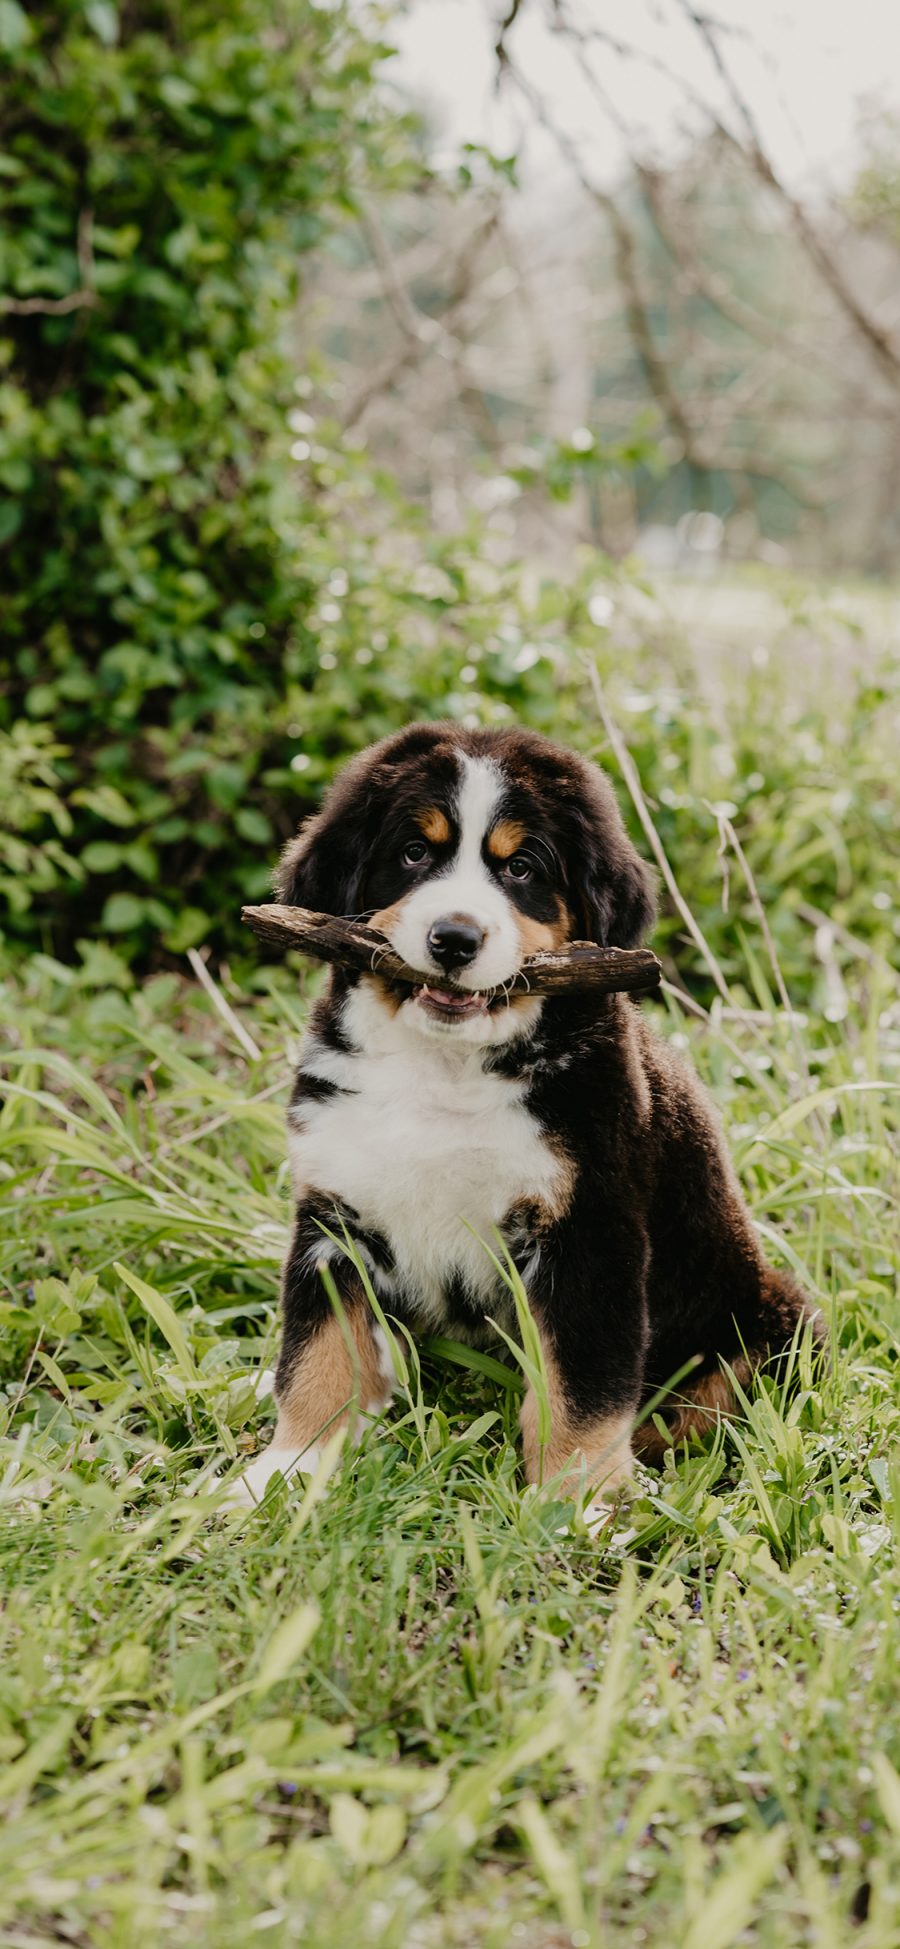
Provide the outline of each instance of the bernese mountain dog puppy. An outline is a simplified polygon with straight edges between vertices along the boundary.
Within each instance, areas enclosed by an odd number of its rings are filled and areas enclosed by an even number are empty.
[[[284,854],[276,881],[280,900],[371,921],[423,980],[412,987],[333,969],[305,1036],[287,1119],[296,1214],[283,1282],[283,1338],[274,1386],[279,1416],[273,1440],[244,1476],[247,1495],[258,1500],[273,1473],[315,1468],[322,1438],[386,1404],[394,1382],[390,1353],[352,1261],[335,1238],[349,1234],[385,1313],[415,1329],[485,1345],[495,1322],[515,1331],[514,1304],[495,1263],[499,1235],[521,1275],[540,1337],[553,1427],[543,1445],[535,1390],[527,1388],[520,1420],[528,1482],[557,1478],[589,1493],[588,1522],[595,1528],[628,1475],[633,1452],[658,1460],[666,1444],[643,1407],[695,1363],[663,1408],[672,1442],[710,1428],[735,1402],[722,1360],[744,1381],[756,1364],[783,1353],[803,1319],[820,1335],[816,1312],[791,1277],[766,1263],[728,1158],[715,1112],[695,1078],[624,994],[508,997],[504,987],[530,953],[578,938],[628,948],[641,944],[655,916],[651,875],[628,839],[611,787],[596,767],[540,735],[520,729],[467,729],[441,722],[413,725],[354,758]],[[342,1305],[333,1307],[321,1270],[327,1265]]]

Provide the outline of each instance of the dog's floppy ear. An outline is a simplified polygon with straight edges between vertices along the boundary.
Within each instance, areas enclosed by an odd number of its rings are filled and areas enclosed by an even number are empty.
[[[325,809],[306,820],[296,837],[288,843],[277,866],[274,882],[276,897],[282,902],[336,915],[347,916],[358,913],[365,865],[365,847],[363,835],[345,811],[335,813],[326,805]]]
[[[305,821],[296,837],[287,844],[275,873],[275,892],[279,901],[337,915],[362,917],[362,899],[369,863],[383,830],[386,801],[394,794],[396,766],[432,748],[447,731],[447,725],[415,723],[356,754],[343,768],[327,792],[322,809]]]
[[[614,866],[588,879],[588,896],[592,906],[594,923],[589,936],[600,944],[630,949],[640,946],[652,926],[656,912],[656,899],[650,871],[627,840],[626,851]]]
[[[600,772],[584,764],[585,791],[578,813],[574,883],[578,925],[585,928],[585,937],[600,944],[630,949],[639,946],[652,926],[657,911],[653,875],[632,844],[625,829],[612,789]]]

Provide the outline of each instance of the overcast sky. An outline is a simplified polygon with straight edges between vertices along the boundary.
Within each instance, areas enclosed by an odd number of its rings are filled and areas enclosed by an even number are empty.
[[[858,158],[857,120],[867,100],[900,111],[900,7],[897,0],[714,0],[710,10],[735,30],[722,42],[779,167],[795,184],[843,184]],[[409,0],[409,12],[396,35],[400,51],[394,66],[396,79],[431,108],[448,151],[467,140],[486,143],[502,152],[518,145],[524,110],[495,89],[494,17],[506,9],[505,0]],[[721,92],[707,54],[671,0],[570,0],[583,27],[595,26],[640,46],[682,78],[684,90],[646,66],[598,52],[593,59],[620,116],[641,133],[642,145],[669,154],[699,117],[685,91],[721,107]],[[622,152],[622,136],[599,112],[570,55],[545,24],[544,0],[525,0],[510,41],[511,52],[580,147],[585,164],[599,181],[614,178]],[[531,127],[526,156],[533,172],[555,171],[558,165],[546,139]]]

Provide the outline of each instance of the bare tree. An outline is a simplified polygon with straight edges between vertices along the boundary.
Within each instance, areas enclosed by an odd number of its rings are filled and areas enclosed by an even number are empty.
[[[659,17],[679,22],[707,63],[708,89],[680,79],[658,51],[611,29],[579,0],[509,0],[492,26],[498,86],[516,107],[525,150],[535,134],[554,147],[563,171],[551,201],[533,189],[524,197],[496,167],[462,197],[436,170],[424,170],[418,187],[382,208],[360,207],[358,249],[322,262],[316,288],[330,315],[344,429],[382,452],[441,523],[458,521],[473,497],[489,512],[500,542],[519,549],[567,547],[580,535],[620,553],[632,545],[642,520],[674,521],[686,506],[716,507],[741,551],[783,535],[802,556],[823,553],[868,567],[885,566],[896,543],[896,487],[900,448],[900,343],[889,318],[897,274],[898,242],[865,234],[849,208],[800,196],[777,168],[740,80],[734,33],[691,0],[657,0]],[[598,117],[615,133],[621,166],[606,180],[527,61],[522,22],[539,15],[554,35]],[[676,152],[665,155],[622,112],[616,82],[622,63],[641,66],[680,93],[692,133]],[[573,441],[591,464],[590,482],[553,522],[525,484],[540,455]],[[650,413],[669,472],[665,481],[613,465],[617,449]]]

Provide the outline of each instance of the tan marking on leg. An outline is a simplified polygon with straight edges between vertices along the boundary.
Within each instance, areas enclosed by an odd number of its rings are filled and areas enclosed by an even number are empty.
[[[668,1447],[675,1447],[693,1434],[703,1437],[714,1431],[720,1418],[733,1416],[737,1409],[736,1398],[729,1377],[718,1370],[678,1388],[669,1401],[664,1401],[659,1411],[668,1428],[668,1435],[664,1438],[650,1419],[634,1432],[634,1450],[642,1459],[660,1463]],[[742,1356],[730,1363],[738,1381],[744,1389],[750,1380],[750,1365]]]
[[[498,822],[492,829],[488,836],[487,843],[489,852],[496,858],[503,860],[512,857],[525,840],[527,835],[525,826],[520,822],[509,818]]]
[[[278,1387],[278,1419],[272,1443],[273,1448],[306,1450],[319,1436],[326,1437],[338,1428],[356,1421],[359,1413],[377,1411],[390,1399],[392,1389],[381,1368],[367,1304],[347,1302],[343,1323],[331,1315],[301,1350],[285,1387]],[[350,1337],[354,1351],[348,1346],[345,1331]]]
[[[550,1438],[545,1446],[540,1443],[538,1399],[534,1389],[529,1384],[520,1414],[526,1477],[530,1485],[549,1480],[569,1465],[565,1481],[577,1489],[584,1473],[585,1484],[606,1500],[614,1496],[630,1476],[632,1461],[630,1439],[633,1415],[629,1412],[598,1417],[587,1423],[574,1417],[564,1392],[559,1370],[551,1350],[544,1339],[543,1345],[551,1420]]]
[[[451,830],[449,822],[444,812],[437,807],[429,807],[417,816],[417,823],[425,838],[435,844],[445,844],[450,840]]]

